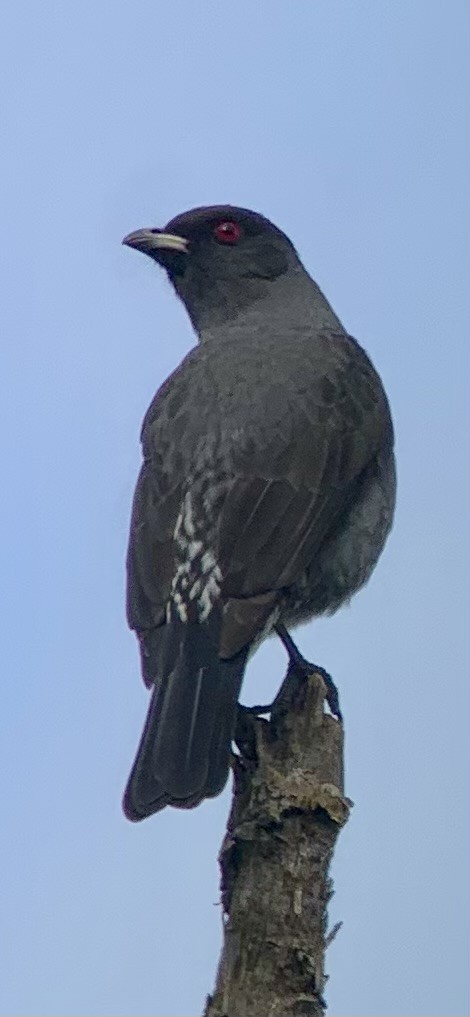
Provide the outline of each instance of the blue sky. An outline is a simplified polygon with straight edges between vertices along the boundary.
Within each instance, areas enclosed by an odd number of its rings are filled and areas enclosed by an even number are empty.
[[[139,424],[154,391],[194,342],[188,322],[164,278],[150,262],[119,245],[123,234],[142,225],[159,225],[194,204],[229,202],[261,210],[287,232],[344,323],[372,355],[390,394],[397,434],[399,497],[395,528],[374,578],[348,609],[298,632],[302,651],[335,674],[346,720],[347,792],[357,805],[336,849],[331,920],[345,923],[329,952],[327,997],[332,1015],[458,1015],[468,1011],[469,879],[468,875],[469,539],[469,221],[468,13],[466,2],[312,0],[295,4],[275,0],[163,4],[150,0],[83,0],[78,4],[4,0],[1,16],[2,135],[2,368],[1,375],[2,509],[2,874],[0,1011],[20,1017],[196,1015],[213,983],[221,936],[217,857],[229,805],[229,792],[189,814],[170,810],[135,827],[121,817],[120,800],[144,717],[147,696],[140,681],[136,647],[124,621],[124,559],[131,497],[139,463]],[[264,700],[283,678],[283,648],[270,641],[253,659],[244,688],[244,701]]]

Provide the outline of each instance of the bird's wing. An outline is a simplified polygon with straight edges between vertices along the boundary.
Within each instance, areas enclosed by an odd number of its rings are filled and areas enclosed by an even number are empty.
[[[377,449],[358,440],[356,429],[346,430],[345,421],[338,427],[331,421],[323,423],[314,404],[302,417],[299,412],[277,431],[270,447],[266,445],[261,462],[241,465],[227,492],[219,523],[219,554],[225,580],[224,591],[230,596],[251,596],[269,589],[286,587],[299,578],[341,510],[347,507],[355,489],[355,483]]]
[[[313,345],[308,340],[276,352],[276,360],[250,363],[250,349],[241,350],[231,365],[212,356],[209,364],[196,355],[161,389],[144,425],[144,464],[135,496],[129,553],[129,621],[134,629],[148,629],[162,624],[175,570],[175,525],[190,482],[193,524],[204,549],[218,562],[223,579],[223,596],[230,601],[224,643],[226,656],[255,637],[270,613],[279,591],[300,578],[341,513],[349,507],[363,472],[392,433],[389,413],[381,382],[365,354],[350,337],[325,335],[323,343]],[[203,364],[201,390],[198,398],[198,362]],[[194,394],[199,402],[199,415],[194,415]]]
[[[260,613],[264,595],[286,588],[301,578],[306,568],[311,565],[319,548],[352,503],[377,452],[393,439],[389,409],[380,379],[361,348],[349,337],[327,336],[322,356],[316,349],[311,363],[308,346],[303,351],[304,383],[281,388],[277,385],[268,392],[260,438],[254,450],[248,441],[248,454],[241,447],[233,452],[236,466],[219,520],[219,558],[224,578],[224,596],[231,598],[222,638],[224,656],[237,652],[246,637],[253,638],[259,623],[252,611],[254,596]],[[264,615],[267,619],[275,601],[275,597],[266,599]],[[270,398],[277,403],[274,408],[269,405]]]

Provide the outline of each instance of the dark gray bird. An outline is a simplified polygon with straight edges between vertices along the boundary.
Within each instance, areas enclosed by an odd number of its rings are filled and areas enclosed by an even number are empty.
[[[200,342],[158,391],[146,415],[142,428],[143,462],[134,498],[128,555],[128,620],[140,643],[143,679],[152,692],[147,720],[124,798],[125,815],[137,821],[167,805],[191,807],[221,791],[227,780],[239,692],[248,655],[275,626],[295,663],[303,662],[285,628],[335,610],[367,582],[379,558],[392,523],[396,487],[391,414],[381,381],[364,350],[345,330],[315,282],[308,276],[290,240],[264,216],[229,205],[194,209],[172,219],[164,229],[142,229],[128,235],[122,242],[151,256],[165,271],[188,312]]]

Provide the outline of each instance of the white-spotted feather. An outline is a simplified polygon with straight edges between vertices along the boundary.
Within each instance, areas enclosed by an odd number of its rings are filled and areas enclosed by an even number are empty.
[[[188,605],[195,601],[198,618],[202,622],[207,620],[213,605],[220,595],[222,574],[213,551],[203,545],[202,541],[196,538],[197,526],[194,514],[191,493],[189,489],[185,495],[175,524],[174,539],[177,551],[176,557],[179,563],[172,581],[169,603],[167,605],[167,622],[171,619],[172,608],[175,609],[181,621],[188,622]]]

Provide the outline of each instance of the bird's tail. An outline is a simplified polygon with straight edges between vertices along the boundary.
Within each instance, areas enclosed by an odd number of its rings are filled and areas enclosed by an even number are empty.
[[[205,798],[217,795],[225,785],[229,771],[231,742],[235,727],[237,704],[247,656],[245,649],[229,660],[221,660],[218,655],[218,646],[207,624],[182,622],[175,620],[163,627],[159,656],[160,676],[155,683],[142,737],[124,796],[123,807],[127,819],[138,821],[168,805],[186,808],[194,807]]]

